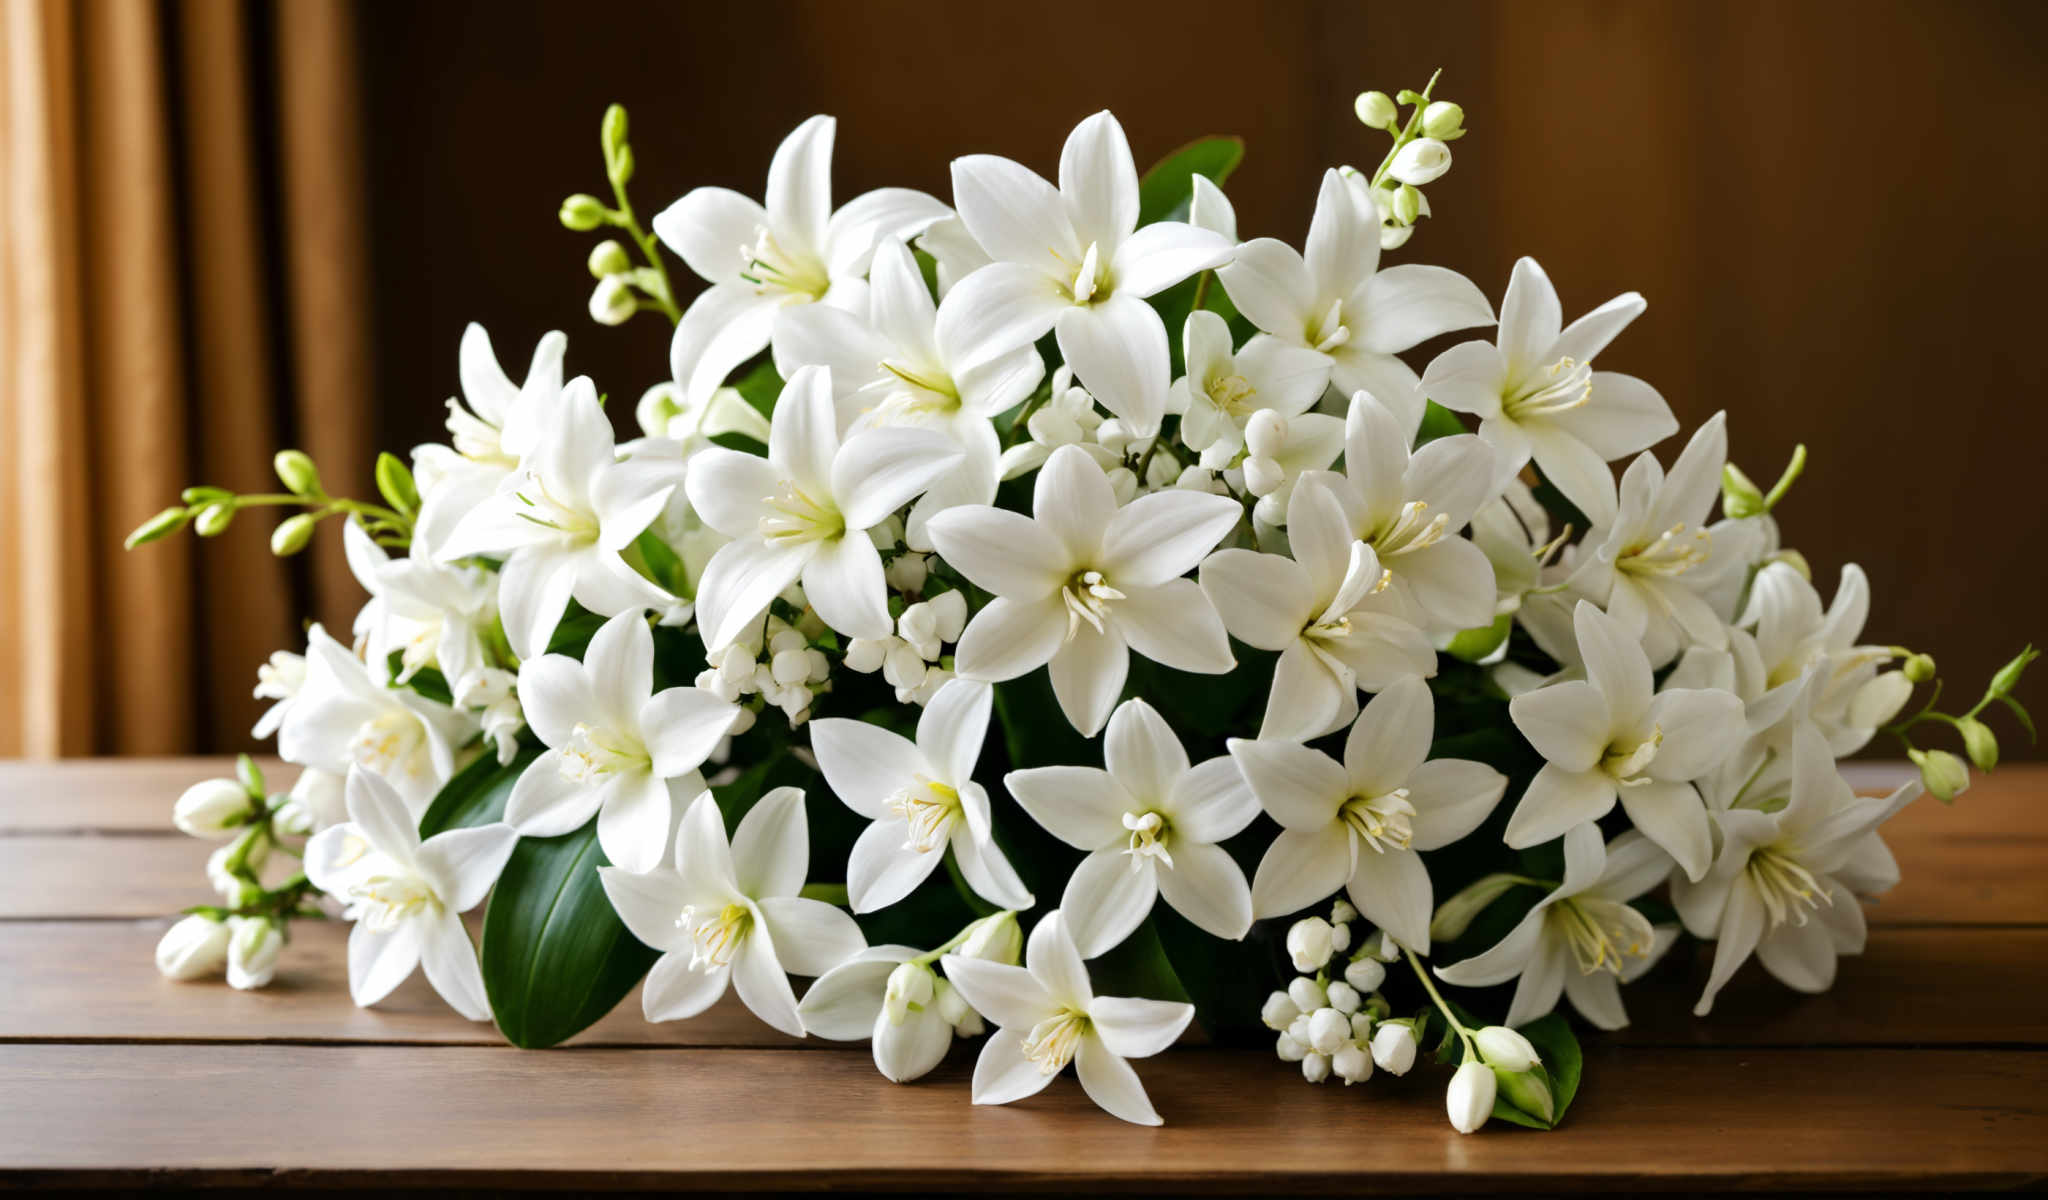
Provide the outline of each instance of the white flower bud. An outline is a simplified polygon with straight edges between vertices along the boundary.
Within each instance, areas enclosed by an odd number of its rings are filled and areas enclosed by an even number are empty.
[[[1287,994],[1301,1012],[1308,1013],[1327,1006],[1327,997],[1323,988],[1313,978],[1301,977],[1292,981],[1287,990]]]
[[[1433,101],[1424,110],[1422,120],[1422,130],[1429,138],[1446,139],[1462,132],[1463,109],[1459,105],[1446,101]]]
[[[1352,933],[1349,925],[1339,923],[1332,926],[1331,944],[1334,953],[1340,953],[1349,949],[1352,941]]]
[[[288,803],[281,807],[277,819],[285,832],[296,834],[315,833],[348,820],[345,797],[345,782],[343,777],[317,768],[306,768],[292,786]],[[516,695],[509,700],[514,713],[518,713]]]
[[[957,642],[963,631],[968,617],[966,595],[956,590],[940,594],[927,602],[936,618],[935,632],[943,642]]]
[[[1350,1043],[1339,1049],[1331,1058],[1332,1070],[1348,1085],[1370,1079],[1374,1064],[1368,1052],[1356,1043]]]
[[[1301,1062],[1303,1076],[1310,1083],[1322,1083],[1329,1077],[1331,1069],[1331,1061],[1328,1055],[1319,1052],[1306,1054]]]
[[[278,925],[263,917],[234,917],[229,920],[230,937],[227,958],[227,982],[237,990],[252,990],[266,986],[274,977],[283,942],[282,932]]]
[[[1875,676],[1859,688],[1850,699],[1846,721],[1852,728],[1873,729],[1888,723],[1900,712],[1910,697],[1914,685],[1904,671],[1888,671]]]
[[[904,527],[900,518],[892,514],[868,531],[869,539],[878,551],[889,551],[894,549],[903,541]]]
[[[1496,1095],[1497,1085],[1492,1069],[1477,1060],[1464,1062],[1454,1074],[1446,1095],[1446,1108],[1451,1124],[1460,1133],[1476,1132],[1490,1118]]]
[[[1369,957],[1355,960],[1346,966],[1344,973],[1344,981],[1361,994],[1377,991],[1385,981],[1386,975],[1385,965]]]
[[[1353,1039],[1363,1046],[1369,1046],[1373,1030],[1373,1018],[1370,1011],[1363,1009],[1352,1014],[1350,1019]]]
[[[927,554],[907,553],[894,557],[885,570],[885,579],[890,587],[900,592],[913,593],[921,591],[928,580],[930,559]]]
[[[226,925],[209,917],[195,914],[184,917],[169,928],[157,944],[155,955],[157,968],[168,979],[190,981],[220,974],[226,962],[231,934]]]
[[[1047,405],[1027,419],[1027,429],[1033,441],[1051,448],[1079,442],[1082,437],[1081,427],[1074,417],[1059,409]]]
[[[771,654],[776,655],[791,651],[801,651],[808,647],[808,641],[803,634],[793,628],[785,627],[778,630],[768,639],[767,648]]]
[[[862,673],[871,673],[883,666],[891,640],[887,638],[878,639],[854,638],[847,641],[844,662],[848,669]]]
[[[897,638],[892,644],[883,662],[883,674],[886,681],[900,690],[917,688],[923,681],[928,666],[925,660],[911,645]]]
[[[1383,92],[1373,90],[1361,93],[1355,98],[1354,111],[1358,120],[1368,128],[1389,130],[1398,118],[1398,110],[1392,99]]]
[[[1439,178],[1450,169],[1452,158],[1450,150],[1446,143],[1435,138],[1422,137],[1409,142],[1397,152],[1389,170],[1392,177],[1403,183],[1416,186],[1426,185]]]
[[[596,323],[611,326],[620,325],[631,318],[638,309],[638,302],[631,290],[624,275],[610,275],[598,280],[589,301],[589,314]]]
[[[1332,955],[1332,926],[1320,917],[1309,917],[1295,922],[1286,935],[1286,946],[1295,969],[1304,972],[1317,971],[1326,966]]]
[[[928,603],[921,602],[907,606],[898,619],[897,627],[899,636],[925,661],[934,661],[940,657],[942,647],[937,632],[937,617]]]
[[[928,705],[942,687],[956,675],[953,671],[934,666],[927,670],[924,680],[910,695],[907,702],[913,702],[921,707]]]
[[[1326,991],[1331,1007],[1335,1010],[1348,1016],[1358,1011],[1362,1002],[1360,993],[1344,981],[1333,981],[1327,986]]]
[[[1134,439],[1126,424],[1118,419],[1112,418],[1102,422],[1096,429],[1095,441],[1104,449],[1115,455],[1121,456],[1129,449]]]
[[[1105,473],[1120,506],[1129,504],[1137,495],[1138,481],[1135,473],[1129,468],[1118,466],[1109,470]]]
[[[1308,1054],[1306,1046],[1288,1032],[1281,1032],[1276,1041],[1276,1053],[1283,1062],[1302,1062]]]
[[[1389,211],[1395,222],[1403,226],[1414,224],[1421,212],[1421,193],[1409,185],[1403,185],[1389,195]]]
[[[1023,938],[1015,913],[1004,911],[979,920],[971,928],[971,932],[953,952],[959,956],[976,958],[1012,965],[1018,964],[1023,948]]]
[[[1356,908],[1346,899],[1340,897],[1334,901],[1330,919],[1333,924],[1345,924],[1358,919],[1359,914]]]
[[[1244,460],[1242,467],[1246,490],[1255,496],[1266,497],[1278,491],[1285,482],[1285,471],[1274,458],[1250,457]]]
[[[1178,489],[1217,494],[1224,494],[1226,490],[1217,476],[1215,471],[1198,465],[1185,467],[1175,478],[1173,486]]]
[[[801,684],[809,679],[811,666],[807,650],[802,648],[777,651],[771,662],[772,675],[776,682],[786,685]]]
[[[1374,1030],[1371,1043],[1372,1056],[1378,1067],[1396,1076],[1403,1075],[1412,1067],[1417,1056],[1417,1039],[1412,1025],[1405,1023],[1382,1023]]]
[[[1259,409],[1246,424],[1244,437],[1247,450],[1253,457],[1274,458],[1278,456],[1286,446],[1288,430],[1287,419],[1277,411],[1272,409]]]
[[[1510,1072],[1525,1072],[1538,1063],[1539,1058],[1534,1047],[1523,1035],[1508,1027],[1495,1025],[1482,1028],[1474,1036],[1474,1043],[1482,1059],[1491,1066]]]
[[[1333,1053],[1350,1039],[1350,1023],[1347,1016],[1334,1008],[1326,1007],[1317,1010],[1309,1016],[1309,1044],[1317,1053],[1328,1054]]]
[[[1300,1010],[1285,991],[1275,991],[1269,995],[1261,1010],[1261,1020],[1267,1027],[1276,1031],[1284,1031],[1300,1014]]]
[[[216,839],[231,835],[235,830],[248,824],[255,812],[250,795],[238,780],[217,777],[194,784],[182,793],[174,805],[173,822],[179,830],[191,836]]]
[[[958,1036],[967,1037],[977,1036],[985,1030],[982,1019],[959,991],[944,979],[935,979],[931,1008],[953,1028]]]
[[[1381,227],[1378,235],[1382,251],[1397,249],[1412,237],[1416,226],[1388,224]]]
[[[587,268],[593,277],[601,280],[607,277],[620,275],[630,270],[632,265],[627,253],[618,241],[607,238],[593,247],[587,259]]]
[[[905,961],[893,970],[887,980],[884,1002],[884,1011],[890,1023],[900,1025],[911,1010],[921,1010],[933,1001],[936,981],[932,971],[924,965]]]

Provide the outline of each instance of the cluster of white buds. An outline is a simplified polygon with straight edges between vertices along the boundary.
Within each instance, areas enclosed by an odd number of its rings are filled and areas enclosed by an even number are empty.
[[[942,663],[947,657],[945,647],[959,639],[968,615],[965,595],[955,590],[906,605],[896,622],[896,634],[877,639],[849,639],[844,660],[849,669],[866,674],[880,670],[901,703],[926,704],[955,673]]]
[[[509,764],[517,754],[519,734],[525,724],[517,690],[517,677],[511,672],[498,668],[483,667],[472,670],[455,684],[454,699],[460,707],[478,710],[485,741],[493,747],[500,765]]]
[[[1385,979],[1385,957],[1399,952],[1381,933],[1369,936],[1353,951],[1355,908],[1342,899],[1335,902],[1329,920],[1316,915],[1297,921],[1287,933],[1286,946],[1292,965],[1302,973],[1286,990],[1271,992],[1261,1011],[1262,1022],[1277,1032],[1276,1052],[1282,1061],[1300,1063],[1304,1079],[1317,1084],[1334,1075],[1348,1085],[1370,1078],[1375,1067],[1403,1075],[1414,1063],[1416,1041],[1411,1022],[1389,1019],[1390,1007],[1378,991]],[[1352,954],[1337,977],[1332,978],[1329,967],[1348,951]]]
[[[1304,472],[1329,468],[1340,448],[1324,439],[1307,436],[1308,428],[1302,421],[1291,422],[1277,411],[1267,409],[1255,413],[1245,428],[1245,455],[1235,470],[1241,474],[1244,490],[1258,499],[1253,518],[1264,527],[1284,526],[1286,510],[1296,484]]]
[[[1048,399],[1031,412],[1024,423],[1028,438],[1004,451],[999,461],[1000,477],[1007,481],[1042,467],[1054,450],[1067,445],[1080,445],[1106,472],[1120,466],[1121,454],[1108,452],[1099,443],[1100,432],[1108,422],[1087,390],[1075,384],[1072,369],[1064,365],[1054,370]]]
[[[764,624],[765,641],[740,638],[710,655],[708,667],[696,677],[695,685],[731,703],[755,694],[784,713],[793,729],[808,719],[811,702],[828,679],[830,667],[824,653],[813,646],[811,635],[772,614]],[[728,733],[739,734],[752,725],[750,710],[743,710],[742,718]]]
[[[624,247],[615,240],[608,239],[598,243],[592,250],[587,261],[587,267],[597,282],[589,301],[589,313],[593,320],[603,325],[619,325],[630,319],[638,311],[640,304],[631,283],[632,262]]]
[[[1369,178],[1349,167],[1342,169],[1347,179],[1368,196],[1378,212],[1382,249],[1398,248],[1411,237],[1417,220],[1430,214],[1428,203],[1420,188],[1441,178],[1450,168],[1453,159],[1448,143],[1464,136],[1462,107],[1452,102],[1431,99],[1435,78],[1421,93],[1404,90],[1393,98],[1380,91],[1365,91],[1356,98],[1354,112],[1363,125],[1389,133],[1395,141],[1378,170]],[[1403,104],[1412,108],[1404,123],[1399,111]]]
[[[159,972],[172,980],[189,981],[226,976],[227,983],[241,991],[265,987],[274,978],[284,939],[281,924],[265,916],[229,916],[224,919],[207,914],[191,914],[174,923],[159,941],[155,954]]]

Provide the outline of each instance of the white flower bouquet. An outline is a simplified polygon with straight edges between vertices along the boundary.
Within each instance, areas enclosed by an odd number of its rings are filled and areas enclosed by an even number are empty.
[[[1732,465],[1718,414],[1664,467],[1649,449],[1679,428],[1657,390],[1595,364],[1645,303],[1628,293],[1567,324],[1544,271],[1521,259],[1500,304],[1450,270],[1381,262],[1414,234],[1464,115],[1427,91],[1361,95],[1359,120],[1393,139],[1377,169],[1327,171],[1302,245],[1240,238],[1222,186],[1243,153],[1234,138],[1200,139],[1140,175],[1117,120],[1101,112],[1072,131],[1053,182],[999,156],[955,160],[951,202],[898,188],[831,203],[832,119],[806,120],[773,154],[764,200],[699,187],[642,225],[626,195],[634,164],[622,109],[606,113],[601,142],[613,200],[573,195],[559,214],[570,230],[616,232],[589,255],[600,324],[657,311],[675,324],[669,370],[637,403],[638,438],[615,442],[616,410],[548,334],[515,382],[476,325],[463,336],[449,441],[377,461],[375,502],[331,496],[303,453],[279,454],[280,494],[193,488],[131,539],[218,534],[247,507],[289,508],[272,548],[292,555],[333,515],[368,598],[346,639],[319,628],[259,673],[281,756],[303,768],[290,792],[272,796],[252,763],[179,799],[178,827],[224,841],[208,871],[221,896],[172,927],[157,954],[166,975],[264,985],[295,918],[349,919],[349,988],[372,1006],[419,967],[455,1010],[528,1047],[564,1041],[638,988],[647,1020],[688,1020],[727,992],[784,1034],[870,1041],[881,1074],[901,1083],[930,1072],[957,1038],[982,1037],[971,1097],[1002,1104],[1042,1090],[1069,1064],[1098,1105],[1128,1122],[1160,1121],[1128,1059],[1160,1053],[1197,1023],[1211,1040],[1262,1039],[1313,1083],[1445,1063],[1451,1123],[1554,1125],[1579,1084],[1570,1012],[1599,1030],[1628,1023],[1621,991],[1686,935],[1714,944],[1699,1015],[1749,957],[1796,990],[1819,991],[1865,939],[1861,902],[1897,880],[1879,827],[1924,789],[1948,802],[1967,782],[1963,758],[1910,740],[1946,724],[1979,769],[1998,758],[1986,711],[2009,709],[2029,648],[1963,713],[1906,705],[1936,669],[1927,654],[1862,641],[1867,580],[1845,566],[1828,605],[1776,521],[1804,454],[1766,491]],[[1883,797],[1857,797],[1836,766],[1881,730],[1902,740],[1922,779]],[[1414,367],[1402,353],[1456,330],[1491,330]],[[707,285],[682,306],[669,254]],[[460,915],[482,905],[480,952]]]

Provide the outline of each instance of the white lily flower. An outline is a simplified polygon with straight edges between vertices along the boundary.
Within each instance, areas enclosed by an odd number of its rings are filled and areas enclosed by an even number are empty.
[[[341,776],[357,765],[374,772],[398,792],[415,818],[424,813],[437,791],[455,771],[455,749],[472,738],[478,726],[472,717],[407,689],[390,687],[384,662],[366,663],[316,625],[309,632],[306,679],[278,731],[279,753],[288,761]]]
[[[1004,1104],[1039,1093],[1071,1061],[1088,1097],[1113,1116],[1140,1125],[1162,1124],[1128,1059],[1154,1055],[1175,1043],[1195,1015],[1192,1005],[1141,998],[1095,996],[1086,968],[1057,909],[1041,919],[1031,932],[1023,967],[952,955],[941,959],[946,976],[974,1008],[999,1027],[986,1042],[976,1064],[972,1090],[975,1105]]]
[[[540,436],[517,470],[460,523],[438,552],[446,560],[481,555],[503,556],[499,577],[499,606],[507,641],[518,658],[529,659],[544,653],[571,597],[592,613],[608,617],[645,608],[664,608],[675,598],[634,570],[621,555],[667,506],[672,487],[651,485],[651,475],[616,461],[613,429],[588,378],[578,377],[565,388],[558,403],[540,417]]]
[[[961,219],[955,215],[934,222],[915,238],[917,246],[934,259],[938,294],[943,299],[959,281],[993,261],[974,239]]]
[[[1221,674],[1234,666],[1223,624],[1196,582],[1183,578],[1241,519],[1238,504],[1230,498],[1177,489],[1143,496],[1119,508],[1110,481],[1084,450],[1070,445],[1054,450],[1036,479],[1033,519],[990,506],[960,506],[936,515],[928,527],[941,558],[995,598],[970,620],[956,648],[956,670],[963,676],[992,681],[1009,680],[1047,663],[1062,710],[1076,729],[1089,737],[1101,729],[1126,681],[1129,649],[1177,670]]]
[[[486,331],[474,322],[465,327],[458,358],[460,384],[467,406],[452,397],[447,403],[451,445],[427,444],[414,449],[415,473],[423,502],[414,529],[415,543],[435,547],[446,541],[471,510],[488,499],[533,448],[540,434],[542,418],[557,405],[564,385],[563,368],[567,337],[559,332],[549,332],[537,343],[524,383],[514,385],[499,364]]]
[[[897,428],[863,430],[841,440],[834,409],[829,367],[800,368],[786,383],[775,408],[766,458],[714,446],[693,458],[686,488],[692,505],[709,526],[732,539],[713,554],[698,585],[697,617],[707,651],[721,650],[753,625],[776,597],[801,578],[806,599],[825,623],[848,637],[879,639],[891,631],[883,564],[869,532],[958,463],[962,455],[948,438],[929,430]]]
[[[949,213],[944,203],[911,189],[887,188],[865,193],[833,212],[830,176],[836,120],[819,114],[800,124],[778,147],[771,162],[763,205],[726,188],[699,187],[653,218],[653,232],[710,286],[692,301],[675,330],[670,353],[671,373],[692,403],[706,401],[734,369],[768,346],[779,313],[818,302],[860,312],[867,302],[866,276],[875,246],[884,237],[908,238]]]
[[[711,438],[734,433],[766,445],[770,421],[752,406],[736,388],[722,387],[694,403],[675,383],[664,381],[646,389],[635,408],[635,419],[646,437],[678,442],[685,458],[712,444]]]
[[[259,740],[267,739],[277,732],[305,683],[308,669],[304,656],[280,649],[272,653],[258,669],[258,682],[252,693],[255,698],[273,701],[251,730],[251,736]]]
[[[1355,393],[1346,420],[1344,475],[1313,477],[1327,482],[1344,509],[1354,536],[1373,548],[1395,594],[1406,603],[1414,623],[1433,631],[1454,632],[1490,624],[1494,616],[1495,580],[1485,553],[1459,534],[1483,503],[1492,498],[1493,451],[1475,435],[1442,436],[1411,452],[1397,414],[1370,393]]]
[[[1165,413],[1164,383],[1151,387],[1152,363],[1168,360],[1164,323],[1144,298],[1230,258],[1232,242],[1220,234],[1179,222],[1156,222],[1138,230],[1140,181],[1121,125],[1105,110],[1082,121],[1068,137],[1061,156],[1058,188],[1015,161],[985,154],[956,159],[952,166],[955,201],[967,230],[994,262],[961,279],[946,298],[958,308],[961,339],[992,355],[1028,345],[1056,327],[1063,357],[1102,403],[1140,438],[1153,435]]]
[[[1184,414],[1179,436],[1184,445],[1200,454],[1201,465],[1212,470],[1230,466],[1244,446],[1244,430],[1254,413],[1269,409],[1291,419],[1312,409],[1327,386],[1330,365],[1323,355],[1263,334],[1254,336],[1242,349],[1233,351],[1229,329],[1221,315],[1200,309],[1189,314],[1182,333],[1186,375],[1172,384],[1168,410]]]
[[[849,808],[872,822],[855,843],[847,867],[847,884],[852,911],[863,914],[896,903],[929,876],[950,849],[963,877],[978,895],[1002,908],[1025,909],[1035,902],[993,839],[990,801],[984,789],[972,778],[986,734],[993,701],[992,689],[985,683],[955,678],[940,687],[920,716],[915,743],[877,725],[843,718],[820,719],[812,724],[812,749],[829,786]]]
[[[1608,462],[1643,450],[1679,429],[1667,403],[1649,384],[1628,375],[1592,370],[1592,359],[1646,307],[1642,296],[1632,292],[1616,297],[1564,328],[1556,289],[1534,259],[1518,260],[1504,298],[1496,343],[1472,341],[1451,348],[1432,361],[1422,376],[1422,390],[1440,405],[1481,418],[1479,435],[1496,448],[1499,479],[1512,478],[1533,458],[1545,476],[1596,525],[1610,524],[1615,516],[1616,498]]]
[[[1775,693],[1812,673],[1806,716],[1819,728],[1837,757],[1847,756],[1866,745],[1877,729],[1894,718],[1910,692],[1898,671],[1879,672],[1894,656],[1888,647],[1859,643],[1870,603],[1868,578],[1856,563],[1843,566],[1833,600],[1823,612],[1818,592],[1807,578],[1787,563],[1773,562],[1759,569],[1751,582],[1748,603],[1738,623],[1754,630],[1754,655],[1742,653],[1743,634],[1731,637],[1739,693],[1752,700],[1750,689]],[[1790,711],[1788,706],[1764,706],[1764,716]]]
[[[1505,1024],[1523,1026],[1553,1011],[1561,994],[1568,996],[1581,1016],[1599,1028],[1613,1030],[1629,1024],[1619,989],[1652,967],[1676,940],[1677,926],[1658,928],[1627,903],[1670,878],[1673,864],[1668,854],[1636,830],[1625,833],[1603,848],[1597,827],[1583,823],[1564,835],[1564,878],[1499,943],[1474,956],[1435,970],[1440,978],[1457,986],[1484,987],[1519,979]]]
[[[1712,847],[1705,806],[1693,783],[1738,749],[1744,737],[1743,704],[1732,692],[1672,687],[1654,695],[1651,667],[1639,644],[1618,621],[1582,600],[1574,613],[1574,627],[1587,678],[1555,683],[1515,698],[1509,705],[1513,723],[1547,761],[1526,789],[1503,835],[1508,846],[1520,849],[1559,837],[1576,825],[1603,817],[1619,800],[1635,826],[1669,853],[1688,877],[1697,881],[1708,868]]]
[[[1855,886],[1866,875],[1880,888],[1897,877],[1894,865],[1887,876],[1882,864],[1890,858],[1873,834],[1877,827],[1921,793],[1919,780],[1908,781],[1887,797],[1858,797],[1838,773],[1832,753],[1818,731],[1806,726],[1793,735],[1791,769],[1780,785],[1763,789],[1742,807],[1717,814],[1721,843],[1710,870],[1697,882],[1674,878],[1672,900],[1689,932],[1716,940],[1713,968],[1694,1015],[1707,1016],[1719,991],[1752,952],[1781,981],[1801,992],[1820,993],[1832,984],[1839,955],[1861,953],[1867,931]]]
[[[431,984],[453,1009],[472,1021],[490,1018],[489,1002],[476,955],[459,915],[482,903],[518,842],[516,831],[504,823],[448,830],[422,842],[414,815],[383,779],[358,767],[349,772],[346,785],[348,822],[324,830],[307,843],[304,863],[309,880],[347,906],[343,916],[353,921],[348,950],[351,996],[359,1007],[375,1005],[422,965]]]
[[[344,548],[351,571],[372,598],[358,613],[354,632],[365,641],[368,657],[383,662],[393,651],[402,655],[397,680],[402,683],[431,663],[451,684],[491,664],[484,638],[498,624],[497,583],[491,573],[479,567],[440,563],[416,536],[411,556],[394,560],[353,517],[344,526]]]
[[[879,1072],[893,1082],[907,1083],[928,1073],[943,1059],[957,1032],[967,1035],[948,1015],[948,1007],[965,1005],[946,980],[937,978],[928,965],[910,961],[923,955],[908,945],[871,946],[816,978],[797,1008],[807,1033],[837,1041],[871,1040],[871,1052]],[[904,995],[906,978],[919,994],[916,1000]],[[974,1030],[978,1018],[964,1024]]]
[[[1274,238],[1245,242],[1218,276],[1236,307],[1262,331],[1324,355],[1331,365],[1331,383],[1346,396],[1362,390],[1375,394],[1392,409],[1411,439],[1425,410],[1417,374],[1396,355],[1438,334],[1494,322],[1493,310],[1479,289],[1464,277],[1444,268],[1409,264],[1378,270],[1381,250],[1377,212],[1333,169],[1325,173],[1303,253]]]
[[[1242,939],[1252,921],[1251,895],[1240,867],[1218,843],[1242,831],[1258,813],[1258,805],[1232,759],[1220,756],[1192,767],[1182,743],[1158,712],[1137,698],[1119,705],[1108,723],[1104,751],[1106,767],[1054,766],[1012,771],[1003,783],[1026,812],[1060,840],[1089,854],[1071,876],[1060,905],[1082,958],[1095,958],[1123,941],[1144,921],[1159,896],[1194,924],[1218,938]]]
[[[714,796],[707,791],[695,798],[675,835],[674,864],[640,875],[615,867],[600,867],[600,881],[624,925],[644,943],[663,952],[642,985],[643,1012],[653,1022],[685,1019],[706,1010],[734,983],[745,1005],[768,1025],[797,1038],[806,1034],[787,973],[816,977],[858,954],[866,943],[852,917],[832,905],[800,896],[808,867],[809,837],[802,791],[780,787],[763,796],[739,823],[729,843]]]
[[[693,686],[653,691],[654,645],[644,615],[631,611],[608,620],[593,636],[581,662],[564,655],[544,655],[521,664],[518,683],[519,703],[532,730],[549,749],[523,771],[506,804],[505,817],[523,836],[550,837],[571,833],[596,816],[599,844],[612,864],[638,874],[658,866],[671,828],[672,803],[694,796],[704,785],[697,771],[740,715],[738,707]]]
[[[1746,572],[1748,563],[1741,547],[1728,544],[1743,541],[1743,522],[1724,522],[1710,529],[1705,520],[1719,494],[1726,449],[1725,413],[1718,413],[1697,430],[1667,476],[1652,454],[1639,455],[1623,474],[1618,512],[1611,524],[1587,539],[1594,548],[1573,571],[1569,587],[1599,604],[1639,641],[1653,666],[1667,664],[1688,644],[1724,650],[1730,613],[1718,612],[1711,598],[1731,572]]]
[[[1300,910],[1343,888],[1361,915],[1403,945],[1427,953],[1433,889],[1419,852],[1437,849],[1465,837],[1487,817],[1506,789],[1506,778],[1486,764],[1456,759],[1426,760],[1434,730],[1433,699],[1426,683],[1411,678],[1389,688],[1368,703],[1346,737],[1342,763],[1295,742],[1231,739],[1228,747],[1260,805],[1284,827],[1261,861],[1252,885],[1254,912],[1263,919]]]
[[[790,310],[777,324],[773,341],[777,368],[786,377],[807,365],[828,365],[841,418],[858,429],[906,425],[936,430],[949,438],[965,457],[928,488],[907,517],[905,535],[912,549],[929,550],[922,528],[931,514],[956,504],[989,504],[995,499],[1001,445],[991,419],[1021,403],[1041,381],[1045,368],[1035,349],[1028,345],[992,355],[963,338],[960,302],[952,299],[935,306],[909,249],[893,238],[877,247],[870,275],[870,297],[866,318],[826,305]]]
[[[1280,652],[1259,737],[1267,739],[1308,740],[1348,723],[1358,710],[1358,690],[1381,691],[1401,680],[1435,675],[1436,654],[1426,634],[1409,620],[1407,607],[1388,589],[1389,577],[1372,548],[1352,537],[1350,523],[1329,487],[1311,477],[1298,487],[1290,504],[1288,528],[1293,558],[1239,549],[1220,550],[1201,564],[1200,584],[1232,635],[1255,648]]]

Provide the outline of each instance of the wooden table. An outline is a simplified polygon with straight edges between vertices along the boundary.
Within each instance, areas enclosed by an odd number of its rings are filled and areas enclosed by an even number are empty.
[[[218,760],[0,764],[0,1182],[80,1185],[309,1183],[332,1186],[420,1186],[1261,1191],[1582,1190],[2040,1185],[2048,1167],[2048,768],[2013,767],[1947,808],[1923,799],[1887,828],[1906,882],[1873,909],[1868,953],[1846,961],[1832,994],[1799,998],[1749,965],[1706,1021],[1689,1018],[1706,960],[1669,963],[1629,996],[1638,1024],[1623,1035],[1586,1038],[1586,1084],[1563,1128],[1547,1135],[1500,1129],[1460,1138],[1444,1122],[1440,1071],[1311,1088],[1269,1054],[1184,1048],[1139,1065],[1166,1127],[1137,1129],[1097,1113],[1068,1079],[1033,1100],[994,1110],[967,1104],[968,1046],[918,1086],[888,1085],[862,1048],[782,1038],[730,1005],[688,1023],[646,1026],[634,997],[566,1049],[523,1053],[449,1012],[417,977],[376,1010],[356,1010],[346,997],[342,928],[303,923],[273,988],[253,993],[159,979],[150,953],[170,911],[205,898],[200,869],[210,846],[169,830],[168,806],[185,783],[226,769]]]

